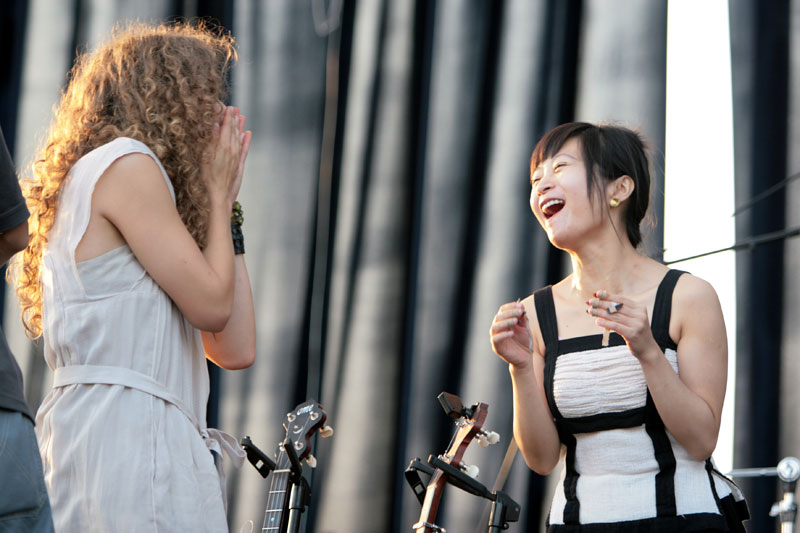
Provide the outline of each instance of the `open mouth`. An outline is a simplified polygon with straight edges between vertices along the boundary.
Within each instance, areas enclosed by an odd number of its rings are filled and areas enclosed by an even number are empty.
[[[541,206],[541,209],[545,219],[549,219],[561,210],[564,206],[564,201],[559,199],[553,199],[548,201]]]

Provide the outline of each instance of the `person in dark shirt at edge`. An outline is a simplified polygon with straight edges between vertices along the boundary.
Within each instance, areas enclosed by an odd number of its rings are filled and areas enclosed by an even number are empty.
[[[53,526],[48,495],[44,483],[42,466],[34,430],[33,418],[23,396],[23,383],[21,371],[7,343],[4,332],[0,326],[0,481],[0,533],[21,532],[29,533],[52,532]],[[0,129],[0,265],[5,264],[11,256],[25,248],[28,242],[28,219],[29,213],[21,193],[13,163]]]

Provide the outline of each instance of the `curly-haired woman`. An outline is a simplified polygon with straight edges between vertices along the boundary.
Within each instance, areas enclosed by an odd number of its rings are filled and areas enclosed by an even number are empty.
[[[255,351],[254,310],[238,220],[231,222],[250,139],[238,110],[223,105],[228,71],[237,57],[232,37],[197,26],[134,24],[116,29],[107,42],[77,60],[25,192],[31,213],[31,241],[14,268],[24,325],[32,337],[44,334],[44,355],[54,374],[54,387],[37,412],[37,428],[47,485],[57,531],[227,531],[219,454],[222,449],[241,463],[241,452],[231,437],[204,425],[209,388],[206,357],[225,369],[251,366]]]

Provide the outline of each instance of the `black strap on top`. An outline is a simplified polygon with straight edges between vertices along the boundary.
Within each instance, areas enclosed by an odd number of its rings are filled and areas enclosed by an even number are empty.
[[[565,474],[563,483],[563,487],[565,499],[565,504],[562,518],[565,524],[574,526],[580,524],[580,501],[577,495],[577,486],[580,475],[575,466],[575,461],[577,441],[575,435],[565,432],[559,431],[559,435],[566,447],[565,466]]]
[[[674,478],[676,467],[676,461],[673,450],[662,420],[658,412],[648,389],[646,403],[646,414],[645,429],[652,442],[654,454],[659,470],[655,477],[656,505],[657,516],[676,516],[677,512],[676,503]]]
[[[559,348],[558,333],[555,309],[553,299],[551,286],[547,286],[534,292],[534,300],[539,326],[545,345],[545,363],[543,381],[546,396],[551,413],[557,422],[563,419],[555,403],[553,392],[553,380]]]
[[[563,519],[565,524],[574,526],[579,525],[580,503],[577,497],[577,485],[579,474],[575,467],[576,437],[564,425],[565,420],[556,406],[553,391],[554,375],[559,349],[559,344],[557,322],[551,286],[547,286],[534,292],[534,300],[539,326],[545,345],[545,364],[543,382],[545,393],[551,413],[554,417],[560,441],[566,445],[565,470],[565,476],[563,486],[566,502],[563,514]]]
[[[659,471],[655,477],[656,501],[657,516],[676,516],[677,512],[675,495],[674,480],[676,461],[668,435],[648,389],[647,393],[645,429],[652,441],[655,457],[659,466]],[[651,327],[655,339],[663,351],[669,348],[678,349],[669,335],[669,330],[673,292],[679,277],[686,272],[678,270],[669,270],[660,283],[655,297]]]
[[[672,296],[679,277],[686,272],[679,270],[669,270],[662,280],[658,287],[654,303],[651,327],[654,337],[660,347],[664,350],[668,348],[676,349],[677,347],[669,335],[672,300]]]
[[[550,354],[556,354],[558,349],[558,333],[555,309],[552,294],[552,286],[549,285],[534,292],[534,301],[540,329],[546,348],[546,356]]]

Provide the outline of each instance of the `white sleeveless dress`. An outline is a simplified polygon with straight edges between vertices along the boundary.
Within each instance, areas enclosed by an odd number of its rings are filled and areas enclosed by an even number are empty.
[[[61,191],[55,222],[45,251],[42,272],[43,298],[44,354],[49,367],[54,371],[54,386],[37,413],[37,434],[57,532],[140,532],[227,531],[224,503],[224,476],[214,463],[223,448],[239,466],[244,455],[233,437],[205,426],[209,381],[201,336],[137,260],[127,245],[86,261],[76,262],[74,252],[89,223],[93,190],[98,179],[116,159],[130,153],[146,153],[159,164],[174,201],[174,190],[159,161],[144,143],[128,138],[119,138],[88,153],[75,164]],[[221,466],[221,454],[215,462]]]

